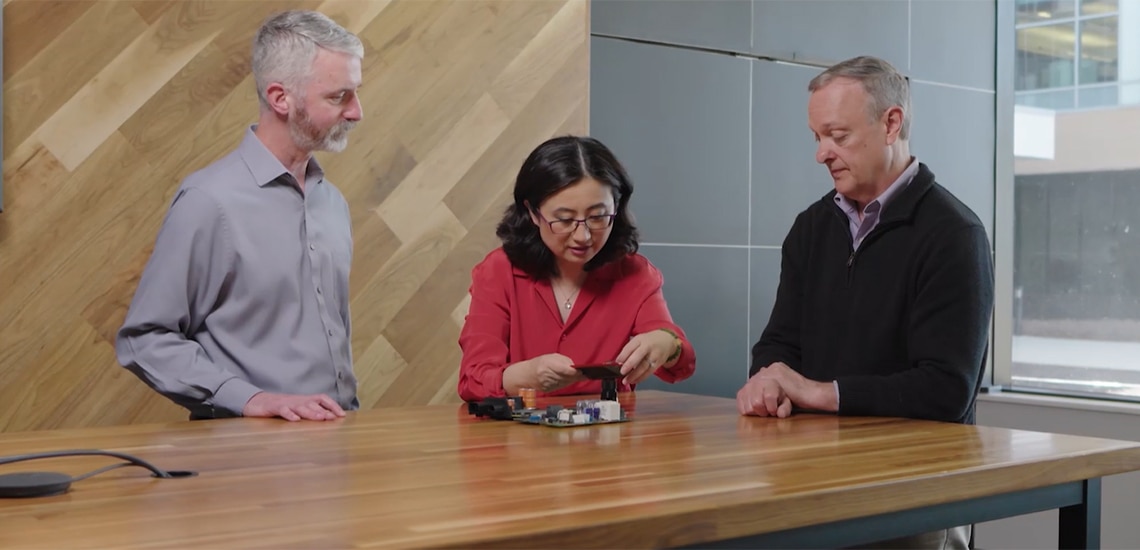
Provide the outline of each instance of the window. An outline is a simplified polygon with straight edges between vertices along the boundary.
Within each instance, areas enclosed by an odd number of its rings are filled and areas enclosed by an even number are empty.
[[[1140,77],[1140,66],[1136,62],[1140,52],[1140,36],[1121,33],[1122,23],[1134,32],[1140,28],[1135,2],[1124,2],[1123,7],[1118,0],[1016,0],[1015,85],[1017,105],[1058,110],[1109,108],[1122,104],[1140,104]]]
[[[1017,0],[1017,17],[1016,21],[1018,25],[1037,23],[1060,19],[1070,19],[1076,15],[1076,6],[1074,0]]]
[[[1012,56],[1014,105],[1013,216],[1013,303],[999,303],[998,307],[1012,307],[1012,361],[1007,373],[995,371],[995,381],[1010,388],[1140,400],[1140,158],[1136,127],[1140,129],[1140,1],[1098,0],[1015,1],[1013,46],[1003,53]]]

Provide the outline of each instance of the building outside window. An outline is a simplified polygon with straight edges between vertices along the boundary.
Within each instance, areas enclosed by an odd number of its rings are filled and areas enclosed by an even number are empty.
[[[1014,152],[1014,278],[1011,386],[1015,388],[1140,400],[1140,0],[1016,0]]]

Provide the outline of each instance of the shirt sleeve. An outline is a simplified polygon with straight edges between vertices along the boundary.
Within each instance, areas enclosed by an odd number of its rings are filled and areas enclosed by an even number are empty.
[[[340,303],[340,311],[345,329],[345,338],[348,343],[348,364],[353,365],[352,348],[352,326],[350,300],[349,298],[351,286],[350,285]],[[348,262],[350,273],[354,255],[354,238],[352,230],[352,218],[350,210],[346,200],[341,195],[341,200],[344,210],[344,215],[347,222],[349,238],[349,258]]]
[[[221,408],[240,415],[247,401],[261,389],[216,365],[194,339],[194,335],[206,329],[206,321],[212,308],[224,298],[231,281],[233,253],[226,237],[226,221],[215,201],[200,190],[182,189],[175,197],[160,230],[151,256],[143,272],[124,323],[116,337],[116,352],[119,362],[155,390],[182,406],[192,409],[203,405]]]
[[[664,328],[676,333],[680,337],[682,344],[682,351],[674,364],[667,368],[658,368],[655,372],[656,376],[665,382],[672,383],[684,380],[692,376],[695,371],[696,358],[694,350],[687,336],[679,326],[675,324],[672,318],[662,291],[664,280],[660,272],[652,266],[648,265],[649,289],[648,295],[640,305],[634,322],[633,333],[640,334]]]
[[[462,355],[458,386],[459,396],[466,401],[476,401],[489,397],[502,397],[506,394],[502,384],[503,374],[509,364],[510,310],[507,285],[503,280],[512,276],[509,272],[504,274],[488,261],[484,261],[472,269],[472,282],[469,289],[470,305],[459,339]]]

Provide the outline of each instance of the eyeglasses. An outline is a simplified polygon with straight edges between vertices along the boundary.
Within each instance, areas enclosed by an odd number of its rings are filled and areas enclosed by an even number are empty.
[[[536,210],[538,217],[548,224],[552,233],[559,234],[564,234],[571,233],[577,230],[578,226],[583,223],[589,231],[601,231],[611,226],[614,218],[617,214],[610,214],[594,215],[581,219],[565,218],[552,220],[547,220],[541,213]]]

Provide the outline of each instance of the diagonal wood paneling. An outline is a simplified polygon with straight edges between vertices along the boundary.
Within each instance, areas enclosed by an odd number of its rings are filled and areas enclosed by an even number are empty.
[[[456,338],[466,310],[470,268],[498,243],[493,233],[520,162],[535,145],[553,135],[586,132],[588,83],[587,0],[325,0],[261,0],[254,2],[131,0],[5,0],[4,5],[4,146],[5,210],[0,216],[0,431],[182,420],[186,413],[156,395],[116,363],[112,346],[170,199],[182,177],[230,151],[256,116],[257,102],[248,63],[250,39],[259,21],[276,10],[295,7],[319,9],[362,37],[366,48],[361,96],[366,115],[344,153],[319,157],[350,203],[356,246],[351,282],[354,356],[363,408],[455,401],[459,352]]]

